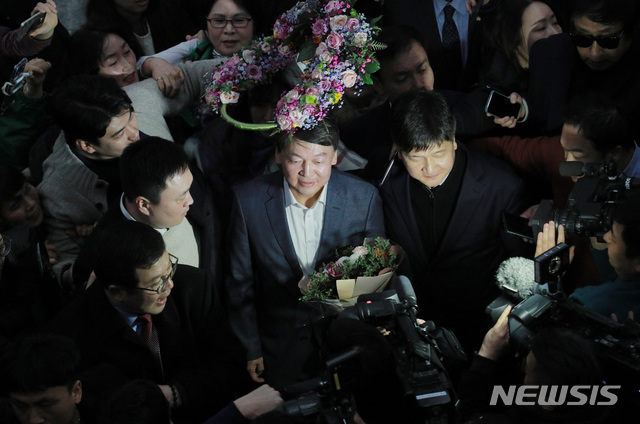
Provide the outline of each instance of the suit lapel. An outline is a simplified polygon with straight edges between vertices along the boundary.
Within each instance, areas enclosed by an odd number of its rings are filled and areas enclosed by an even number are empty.
[[[319,248],[315,260],[317,269],[318,261],[324,260],[327,256],[332,254],[333,249],[338,248],[343,246],[335,246],[336,240],[334,234],[338,234],[346,210],[345,206],[346,202],[345,190],[344,185],[340,183],[339,179],[334,171],[331,177],[329,183],[325,188],[327,192],[326,202]]]
[[[286,218],[284,196],[284,185],[281,173],[277,173],[278,180],[269,185],[267,192],[270,198],[265,203],[266,212],[275,238],[284,255],[285,259],[292,269],[295,275],[301,275],[302,273],[294,247],[291,238]]]
[[[404,165],[399,165],[403,167],[403,171],[400,178],[392,180],[393,186],[392,192],[396,198],[396,203],[408,213],[404,214],[399,214],[404,221],[405,226],[407,229],[412,240],[412,243],[416,248],[418,255],[428,261],[420,235],[412,203],[411,204],[410,183],[410,175],[404,169]]]

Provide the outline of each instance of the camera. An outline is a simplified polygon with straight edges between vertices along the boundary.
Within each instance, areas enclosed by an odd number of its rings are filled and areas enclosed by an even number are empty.
[[[564,208],[555,208],[550,200],[542,200],[532,220],[532,225],[535,235],[542,231],[544,224],[552,220],[558,225],[564,225],[566,238],[578,236],[585,237],[597,237],[601,240],[603,235],[610,229],[612,222],[612,213],[614,205],[627,196],[627,192],[638,187],[640,182],[636,179],[620,177],[614,162],[604,164],[598,163],[583,164],[579,162],[565,162],[561,164],[560,173],[564,176],[574,176],[583,175],[575,184],[570,193]]]

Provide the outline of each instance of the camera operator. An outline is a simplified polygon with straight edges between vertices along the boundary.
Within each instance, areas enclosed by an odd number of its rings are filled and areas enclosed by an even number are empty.
[[[534,405],[526,406],[500,407],[500,401],[496,402],[496,406],[490,406],[492,391],[499,384],[516,384],[518,388],[523,385],[554,386],[598,385],[602,381],[599,363],[592,345],[587,341],[571,331],[554,327],[541,328],[533,338],[522,369],[524,377],[516,370],[505,376],[505,366],[509,361],[509,314],[512,308],[508,306],[503,312],[493,328],[488,331],[470,369],[463,376],[459,391],[461,412],[465,423],[549,423],[553,422],[598,424],[611,422],[615,410],[610,407],[563,405],[550,405],[536,400]],[[527,396],[527,402],[533,403],[531,396]],[[501,377],[507,377],[507,382],[501,381]],[[545,400],[549,401],[555,395],[551,395]],[[513,381],[516,376],[520,381]]]
[[[613,214],[612,228],[603,236],[607,247],[608,261],[617,274],[617,278],[596,286],[588,286],[574,290],[570,297],[580,301],[586,307],[606,316],[613,314],[623,319],[631,310],[635,316],[640,316],[640,193],[633,193],[623,202],[617,204]],[[555,223],[552,221],[544,225],[543,232],[539,233],[536,251],[536,256],[564,241],[564,230],[563,226],[558,226],[557,241]]]

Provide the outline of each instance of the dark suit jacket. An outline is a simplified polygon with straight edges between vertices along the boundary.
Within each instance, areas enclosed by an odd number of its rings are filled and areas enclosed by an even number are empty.
[[[435,76],[435,89],[466,90],[477,81],[480,58],[481,29],[476,21],[469,21],[468,37],[469,37],[467,62],[462,73],[458,69],[452,68],[452,64],[443,58],[443,48],[439,30],[436,19],[433,0],[394,0],[385,2],[384,7],[384,13],[385,25],[408,25],[413,27],[421,33],[427,44],[427,54]]]
[[[280,171],[251,180],[235,188],[229,233],[230,273],[227,284],[230,301],[232,327],[248,351],[248,360],[263,357],[278,357],[292,352],[283,352],[287,340],[295,326],[300,294],[297,284],[303,275],[289,232],[285,211],[284,178]],[[361,243],[366,236],[384,236],[384,229],[381,199],[374,187],[358,178],[333,169],[327,188],[327,200],[317,264],[329,261],[337,248]]]
[[[410,187],[410,177],[401,163],[396,163],[389,176],[381,188],[388,236],[405,249],[405,265],[409,265],[421,315],[437,324],[459,332],[463,331],[464,327],[473,324],[470,314],[481,318],[485,307],[497,296],[497,289],[493,282],[495,269],[506,256],[502,236],[500,212],[505,211],[518,214],[522,212],[521,196],[524,185],[505,164],[495,159],[467,149],[458,142],[458,149],[466,149],[468,160],[457,202],[437,253],[432,257],[427,257],[422,243],[420,234],[411,202]]]
[[[153,317],[153,324],[157,330],[160,344],[164,376],[151,353],[139,337],[111,304],[99,283],[93,284],[77,299],[54,318],[50,325],[50,330],[71,337],[77,344],[81,353],[81,379],[84,391],[83,404],[95,411],[95,402],[103,400],[124,382],[138,378],[149,379],[158,384],[175,384],[185,403],[173,420],[202,422],[234,397],[234,383],[246,376],[244,369],[246,364],[242,359],[242,349],[229,329],[225,313],[217,305],[212,292],[212,285],[203,272],[195,268],[180,264],[174,278],[174,286],[163,311]]]
[[[194,230],[199,250],[200,268],[210,273],[214,283],[219,284],[222,273],[222,262],[219,257],[220,245],[222,239],[218,216],[209,187],[201,171],[195,167],[190,167],[195,180],[190,189],[194,202],[190,207],[186,217]],[[93,270],[93,265],[97,259],[97,255],[94,251],[94,241],[97,235],[111,224],[115,222],[120,222],[126,219],[118,206],[109,209],[107,213],[102,217],[94,229],[91,236],[86,240],[73,266],[73,277],[76,287],[81,287],[87,280]]]

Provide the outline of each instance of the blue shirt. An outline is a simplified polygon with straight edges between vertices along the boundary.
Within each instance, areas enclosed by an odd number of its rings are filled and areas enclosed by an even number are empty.
[[[621,323],[627,318],[628,311],[633,311],[636,318],[640,316],[640,281],[624,281],[619,278],[617,280],[605,283],[595,286],[589,286],[576,289],[570,297],[580,301],[585,307],[608,317],[610,317],[611,313],[615,313]]]
[[[463,66],[467,61],[468,37],[469,15],[466,9],[466,0],[451,0],[451,2],[444,0],[433,0],[435,15],[441,39],[442,39],[442,31],[445,18],[444,7],[449,3],[456,10],[453,16],[453,19],[457,27],[460,40],[462,55],[462,60]]]

